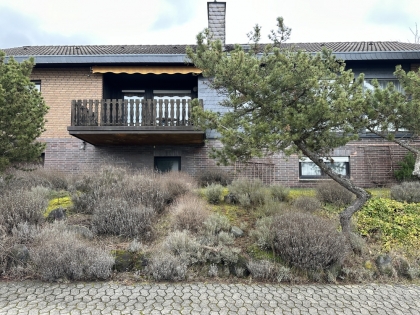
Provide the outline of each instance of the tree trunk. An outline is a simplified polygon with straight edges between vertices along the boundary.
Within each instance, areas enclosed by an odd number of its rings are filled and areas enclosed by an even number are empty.
[[[301,151],[305,155],[310,159],[325,173],[332,179],[345,188],[351,192],[356,195],[356,200],[350,205],[340,213],[340,222],[342,229],[343,234],[349,235],[351,231],[351,219],[352,215],[362,208],[365,203],[370,199],[371,195],[365,190],[355,185],[350,179],[346,178],[341,175],[336,173],[329,167],[324,163],[322,157],[313,152],[308,149],[304,143],[300,143],[296,143],[296,145]]]

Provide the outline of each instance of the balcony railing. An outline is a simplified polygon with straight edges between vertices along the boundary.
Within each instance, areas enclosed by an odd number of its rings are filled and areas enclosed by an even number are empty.
[[[192,126],[191,113],[191,100],[181,99],[161,99],[157,100],[143,99],[132,100],[114,99],[103,99],[101,100],[73,100],[71,112],[71,126],[128,126],[132,127],[139,126],[169,126],[173,127],[178,126]],[[204,106],[202,100],[199,100],[200,106]]]

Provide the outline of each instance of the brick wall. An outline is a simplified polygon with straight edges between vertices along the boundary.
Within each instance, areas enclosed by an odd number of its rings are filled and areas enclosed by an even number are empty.
[[[46,132],[41,136],[44,138],[71,138],[66,128],[70,125],[71,109],[71,100],[76,99],[102,99],[102,74],[90,74],[90,67],[69,69],[63,68],[52,69],[42,68],[35,68],[31,76],[32,80],[41,80],[41,93],[46,103],[50,108],[46,117],[47,121],[46,126]]]
[[[199,177],[204,170],[212,168],[221,168],[233,178],[246,177],[260,178],[266,183],[276,183],[291,187],[313,187],[318,184],[320,180],[299,180],[299,161],[298,156],[294,155],[287,157],[282,154],[277,154],[264,159],[256,159],[248,163],[237,163],[231,166],[217,166],[215,161],[208,157],[211,147],[221,146],[217,140],[209,140],[206,146],[121,146],[97,147],[87,144],[84,150],[80,148],[82,141],[75,138],[42,138],[47,144],[45,159],[45,167],[73,173],[81,173],[85,170],[92,170],[103,164],[125,165],[137,169],[152,169],[154,165],[154,157],[175,156],[181,157],[181,170],[195,177]],[[365,187],[387,186],[395,182],[393,175],[398,163],[408,151],[395,144],[379,139],[364,139],[359,141],[355,141],[334,151],[333,156],[350,156],[350,172],[352,180],[358,185]]]

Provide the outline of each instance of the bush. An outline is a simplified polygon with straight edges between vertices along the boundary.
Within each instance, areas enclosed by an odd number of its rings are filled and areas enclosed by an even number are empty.
[[[168,193],[165,197],[166,203],[171,203],[175,201],[179,197],[197,188],[197,183],[191,176],[186,173],[182,172],[169,172],[157,176],[162,183],[162,188]]]
[[[118,235],[130,237],[140,237],[144,239],[149,239],[152,235],[152,222],[155,216],[156,212],[152,209],[142,205],[129,202],[122,198],[114,198],[102,198],[99,202],[93,214],[92,221],[93,229],[99,234],[105,234]]]
[[[289,205],[285,203],[280,203],[272,200],[268,201],[254,210],[253,214],[259,218],[272,216],[281,214],[282,213],[287,210],[289,210],[290,206]]]
[[[282,202],[288,200],[289,192],[290,194],[290,189],[284,186],[280,185],[271,185],[273,186],[269,186],[269,189],[272,197],[274,201]]]
[[[207,218],[204,222],[204,226],[207,234],[215,235],[221,232],[222,231],[229,232],[231,225],[228,218],[225,216],[218,214],[213,214]]]
[[[232,181],[229,176],[224,170],[220,169],[216,169],[212,168],[214,169],[207,169],[203,171],[200,175],[198,180],[201,187],[205,187],[212,184],[218,184],[224,186],[225,186],[229,185]]]
[[[37,236],[34,244],[30,249],[30,257],[36,273],[42,280],[51,281],[55,281],[59,279],[80,280],[108,279],[111,275],[111,270],[114,263],[114,259],[111,254],[103,249],[95,247],[77,237],[77,234],[65,229],[62,224],[55,224],[46,228]]]
[[[205,195],[207,199],[207,201],[211,204],[218,204],[221,202],[223,190],[223,186],[219,184],[211,184],[205,188]]]
[[[183,263],[190,265],[200,261],[201,257],[201,245],[197,241],[195,237],[191,236],[188,232],[184,230],[185,231],[176,231],[169,234],[164,242],[164,247],[166,251],[180,258]]]
[[[255,225],[255,229],[250,232],[250,235],[255,242],[257,246],[264,250],[272,249],[274,242],[275,237],[275,233],[273,229],[273,217],[264,217],[258,220],[257,220]]]
[[[393,199],[402,202],[415,203],[419,203],[420,201],[420,184],[419,180],[414,182],[404,182],[398,185],[395,185],[391,187],[391,191],[390,191],[392,200]]]
[[[33,225],[39,225],[43,220],[43,213],[48,204],[48,200],[43,193],[39,193],[38,191],[15,190],[17,191],[7,191],[2,197],[0,205],[0,226],[4,227],[8,233],[11,233],[13,228],[18,226],[21,223],[26,223]]]
[[[266,260],[256,261],[252,261],[252,260],[247,263],[247,267],[251,274],[253,278],[263,280],[273,280],[276,278],[277,274],[276,270],[277,268],[276,264]]]
[[[188,230],[194,232],[198,232],[209,215],[209,213],[206,208],[206,203],[201,199],[195,196],[187,194],[178,199],[174,205],[171,210],[172,214],[172,225],[174,229],[181,230]]]
[[[308,212],[313,212],[322,208],[321,202],[316,198],[315,197],[305,196],[299,196],[294,200],[293,205],[295,208]]]
[[[399,162],[398,163],[399,169],[398,169],[394,171],[394,175],[397,180],[401,182],[404,181],[411,181],[418,180],[418,177],[412,174],[414,170],[415,162],[416,159],[414,155],[410,152]]]
[[[248,208],[255,207],[262,205],[265,203],[269,196],[268,193],[261,180],[256,179],[252,180],[248,179],[239,179],[233,181],[228,187],[229,192],[232,196],[232,200],[233,199],[243,206]]]
[[[178,257],[166,252],[159,251],[154,255],[150,258],[147,268],[148,272],[152,276],[154,280],[158,281],[165,280],[173,281],[177,281],[185,279],[186,274],[187,270],[187,265]]]
[[[350,204],[355,196],[344,187],[333,181],[326,181],[319,184],[316,188],[316,193],[319,200],[323,203],[329,203],[339,207]]]
[[[132,204],[141,204],[158,212],[162,212],[167,204],[180,190],[178,183],[165,179],[161,175],[151,172],[132,175],[131,176],[125,168],[106,167],[96,174],[86,174],[82,179],[75,181],[75,188],[77,191],[73,193],[72,198],[75,212],[79,212],[88,214],[92,214],[98,202],[104,198],[121,198]],[[172,193],[168,188],[173,182]]]
[[[273,224],[275,232],[274,248],[276,253],[287,263],[305,270],[314,271],[325,269],[341,264],[347,253],[347,246],[345,237],[337,231],[335,226],[331,222],[319,217],[310,214],[297,212],[284,214],[276,218]]]

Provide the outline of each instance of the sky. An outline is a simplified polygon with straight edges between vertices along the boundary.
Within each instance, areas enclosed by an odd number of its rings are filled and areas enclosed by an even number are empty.
[[[41,45],[101,45],[160,44],[194,44],[196,35],[207,26],[207,0],[41,0],[0,0],[0,48]],[[417,22],[420,33],[420,0],[226,0],[226,43],[248,43],[247,35],[256,23],[262,27],[262,42],[269,42],[268,37],[270,30],[275,29],[277,16],[283,16],[286,25],[292,28],[290,43],[308,42],[387,41],[413,42]]]

